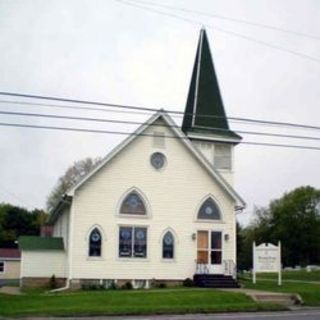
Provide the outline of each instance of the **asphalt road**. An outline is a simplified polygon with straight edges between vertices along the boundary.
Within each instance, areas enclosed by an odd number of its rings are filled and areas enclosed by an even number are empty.
[[[26,320],[74,320],[78,319],[85,320],[230,320],[234,319],[245,320],[269,320],[273,318],[276,320],[296,320],[300,319],[307,320],[320,320],[320,309],[315,310],[305,310],[282,312],[274,312],[252,313],[239,313],[217,314],[209,314],[205,315],[201,314],[191,315],[183,315],[161,316],[128,316],[106,317],[102,316],[98,317],[77,317],[73,318],[69,317],[59,318],[49,317],[51,318],[38,317],[32,318],[34,317],[23,318]],[[0,316],[0,320],[5,319],[11,319],[9,318],[1,318]]]

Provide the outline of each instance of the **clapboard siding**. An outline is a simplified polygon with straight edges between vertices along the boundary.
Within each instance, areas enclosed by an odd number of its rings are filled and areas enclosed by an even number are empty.
[[[67,276],[66,267],[66,255],[64,252],[51,250],[45,251],[27,251],[23,250],[22,253],[21,274],[21,278],[34,277],[49,277],[53,276],[63,278]]]
[[[129,279],[182,279],[192,276],[195,271],[196,247],[196,241],[192,239],[192,234],[199,230],[220,230],[230,235],[230,239],[224,242],[224,254],[223,259],[230,259],[235,260],[235,225],[234,202],[228,194],[214,180],[183,144],[177,139],[166,139],[164,148],[159,149],[155,148],[151,137],[140,136],[136,139],[78,189],[75,193],[72,205],[72,215],[73,230],[71,237],[71,272],[72,278]],[[148,226],[148,259],[126,259],[118,258],[118,234],[120,225]],[[119,202],[123,195],[131,187],[135,187],[142,191],[147,200],[151,212],[147,218],[125,218],[118,215]],[[196,221],[197,211],[205,197],[210,194],[215,198],[223,215],[223,220],[215,223],[200,222]],[[103,244],[103,254],[101,259],[89,259],[88,254],[88,231],[95,225],[101,226],[104,235]],[[166,228],[171,228],[177,236],[176,243],[176,256],[173,262],[162,261],[161,256],[161,236]],[[167,165],[161,170],[157,171],[150,164],[150,155],[156,151],[163,152],[167,158]],[[149,127],[146,133],[151,134],[155,131],[161,131],[168,135],[173,135],[169,128],[159,127]]]

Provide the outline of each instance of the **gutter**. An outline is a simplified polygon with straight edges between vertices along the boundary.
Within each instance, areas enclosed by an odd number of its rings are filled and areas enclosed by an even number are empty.
[[[60,288],[54,289],[49,291],[49,293],[54,293],[64,291],[70,289],[70,279],[67,279],[66,282],[66,286]]]

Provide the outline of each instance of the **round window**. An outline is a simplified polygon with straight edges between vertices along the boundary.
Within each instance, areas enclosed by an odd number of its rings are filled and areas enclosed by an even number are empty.
[[[150,158],[151,164],[155,169],[161,169],[165,164],[166,159],[165,155],[159,152],[158,152],[151,154],[151,160]]]

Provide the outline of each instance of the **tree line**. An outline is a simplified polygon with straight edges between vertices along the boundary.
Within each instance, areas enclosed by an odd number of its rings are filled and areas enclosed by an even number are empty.
[[[31,211],[21,207],[12,205],[7,203],[0,203],[0,248],[16,248],[17,246],[16,240],[22,235],[40,235],[40,229],[42,225],[44,225],[47,219],[48,215],[42,210],[35,209]]]
[[[248,227],[241,227],[238,223],[237,228],[237,234],[238,258],[237,265],[240,270],[248,270],[252,268],[252,244],[254,240],[258,244],[266,242],[277,244],[280,240],[282,244],[282,262],[283,266],[303,266],[316,264],[320,265],[320,191],[310,186],[303,186],[284,194],[281,198],[271,201],[268,207],[255,209],[253,222]]]

